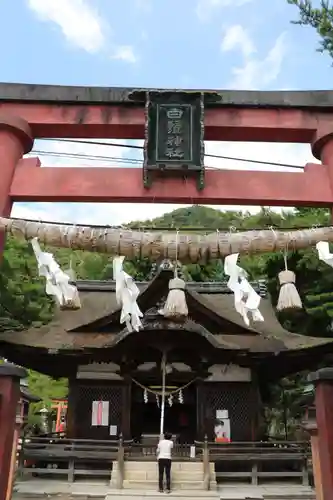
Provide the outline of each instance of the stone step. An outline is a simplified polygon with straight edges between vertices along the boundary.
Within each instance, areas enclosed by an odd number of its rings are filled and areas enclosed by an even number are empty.
[[[31,493],[22,495],[18,493],[14,493],[11,500],[36,500],[47,499],[52,500],[50,499],[59,500],[105,500],[105,495],[101,496],[89,495],[82,494],[78,495],[74,494],[60,494],[56,493],[48,495],[47,496],[43,493],[39,493],[35,494]]]
[[[150,490],[157,489],[158,485],[157,481],[147,480],[131,480],[125,479],[123,483],[123,490]],[[172,483],[172,489],[176,491],[181,490],[204,490],[204,482],[200,480],[194,481],[189,481],[176,481]]]
[[[124,475],[123,488],[127,490],[153,490],[157,488],[158,482],[158,465],[156,461],[138,462],[140,461],[127,461],[124,465]],[[186,489],[191,490],[204,490],[203,471],[203,466],[202,462],[172,462],[171,477],[173,489],[177,491]],[[111,476],[110,487],[115,489],[118,485],[118,464],[114,464]],[[211,488],[216,490],[216,486],[214,464],[210,463],[211,477]]]
[[[125,470],[125,478],[131,480],[152,480],[157,481],[158,477],[158,473],[157,469],[155,470]],[[175,470],[171,470],[171,478],[176,481],[189,480],[187,481],[194,480],[203,479],[203,471],[191,471]],[[111,475],[113,474],[117,474],[117,471],[113,471]]]
[[[114,490],[109,492],[105,498],[105,500],[118,500],[120,496],[121,500],[133,500],[133,496],[135,498],[140,497],[140,499],[149,500],[162,500],[165,498],[164,494],[161,498],[161,494],[156,491],[156,488],[144,491],[142,490]],[[190,490],[179,490],[177,491],[171,491],[169,496],[174,500],[183,500],[187,499],[196,500],[219,500],[219,495],[216,491]]]
[[[306,493],[298,493],[300,494],[290,493],[288,496],[288,500],[316,500],[316,496],[314,492],[308,492],[310,493],[304,492]],[[284,495],[268,494],[264,494],[263,496],[263,500],[286,500],[286,496]]]

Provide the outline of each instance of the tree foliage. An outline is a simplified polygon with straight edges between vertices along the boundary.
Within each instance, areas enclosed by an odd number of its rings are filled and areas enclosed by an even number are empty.
[[[304,26],[309,26],[315,29],[321,40],[319,43],[318,51],[323,53],[326,52],[333,58],[333,4],[331,0],[321,0],[318,7],[315,7],[312,0],[287,0],[289,4],[295,5],[298,9],[300,18],[292,23]]]
[[[52,318],[53,302],[45,293],[44,283],[39,279],[34,255],[29,244],[8,237],[0,274],[0,331],[16,331],[47,323]],[[300,209],[278,213],[265,208],[255,215],[236,211],[224,212],[206,207],[195,206],[176,210],[155,219],[132,223],[127,227],[136,227],[140,225],[143,229],[162,228],[184,229],[211,232],[215,230],[226,231],[275,228],[300,228],[329,224],[329,212],[323,209]],[[331,336],[333,315],[333,269],[318,260],[315,249],[294,252],[292,248],[288,248],[288,267],[297,274],[297,287],[304,305],[304,311],[279,315],[280,322],[291,331],[314,336]],[[63,269],[72,267],[79,279],[107,280],[112,278],[112,259],[105,255],[65,249],[50,249]],[[274,305],[277,300],[279,287],[277,276],[284,267],[284,257],[282,252],[272,254],[266,254],[251,256],[242,256],[240,263],[248,272],[251,279],[262,279],[266,281]],[[275,404],[271,403],[271,408],[281,425],[283,408],[287,408],[287,419],[291,422],[299,414],[298,398],[303,389],[305,374],[283,380],[281,384],[272,388],[272,393]],[[62,398],[67,396],[67,380],[54,380],[30,370],[29,375],[30,392],[42,398],[42,402],[34,406],[35,411],[43,405],[50,406],[52,398]],[[204,265],[190,264],[183,268],[185,279],[197,281],[221,281],[225,279],[222,262],[218,261]],[[126,270],[138,281],[150,279],[153,264],[147,259],[140,260],[136,259],[125,263]]]

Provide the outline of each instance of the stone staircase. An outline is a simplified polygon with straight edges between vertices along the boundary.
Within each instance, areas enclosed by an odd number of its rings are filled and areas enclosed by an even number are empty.
[[[227,492],[220,491],[180,490],[172,491],[170,495],[161,495],[155,491],[131,490],[113,490],[109,492],[105,498],[105,500],[135,500],[161,500],[166,497],[172,500],[316,500],[314,492],[310,493],[305,491],[298,494],[293,491],[289,493],[285,492],[283,495],[277,494],[267,494],[263,492],[248,491],[241,486],[239,488],[235,487],[232,491]]]
[[[156,461],[126,461],[125,465],[123,487],[124,490],[137,490],[156,491],[158,487],[158,470]],[[171,485],[173,491],[182,490],[190,491],[191,490],[205,490],[204,486],[203,463],[194,461],[192,462],[179,462],[173,461],[171,472]],[[112,471],[110,484],[111,488],[117,488],[118,481],[118,464],[114,461]],[[210,463],[210,490],[217,490],[214,464]]]
[[[16,483],[12,500],[52,500],[162,500],[170,497],[170,500],[315,500],[315,493],[310,488],[294,485],[280,484],[282,485],[256,486],[237,484],[230,486],[220,484],[217,490],[206,491],[202,490],[190,490],[180,489],[172,491],[170,495],[158,494],[156,484],[151,488],[150,482],[146,489],[127,489],[119,490],[112,488],[107,483],[98,481],[88,481],[82,480],[72,483],[66,481],[41,479],[32,479]]]

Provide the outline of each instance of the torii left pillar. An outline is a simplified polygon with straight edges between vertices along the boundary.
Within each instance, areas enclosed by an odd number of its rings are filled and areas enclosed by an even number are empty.
[[[33,137],[31,129],[28,123],[19,117],[11,115],[0,115],[0,217],[6,217],[10,216],[12,206],[12,202],[10,194],[11,186],[16,168],[23,155],[31,151],[33,144]],[[5,235],[0,233],[0,261],[1,261],[5,240]]]
[[[14,435],[16,424],[16,416],[18,405],[20,398],[20,380],[28,375],[26,370],[15,365],[5,363],[0,366],[0,500],[6,499],[7,492],[9,485],[12,452]]]

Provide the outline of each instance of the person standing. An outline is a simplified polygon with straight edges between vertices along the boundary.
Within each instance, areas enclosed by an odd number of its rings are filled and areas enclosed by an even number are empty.
[[[165,433],[164,438],[159,441],[157,448],[158,467],[159,477],[159,490],[162,494],[164,489],[163,487],[164,471],[166,478],[166,492],[170,494],[171,488],[171,457],[173,446],[172,435],[169,433]]]

